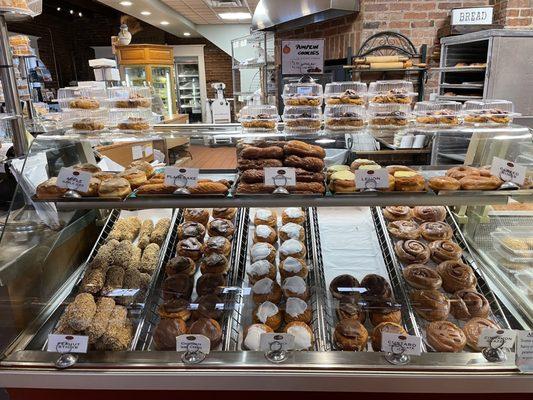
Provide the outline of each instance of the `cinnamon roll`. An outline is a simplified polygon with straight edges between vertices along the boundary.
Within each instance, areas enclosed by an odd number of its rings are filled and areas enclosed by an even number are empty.
[[[420,241],[414,240],[399,240],[395,245],[395,252],[398,257],[402,262],[410,264],[413,263],[426,263],[429,259],[430,255],[430,251],[428,246]]]
[[[437,240],[430,243],[429,246],[431,254],[431,258],[434,262],[439,263],[449,260],[455,260],[460,259],[462,254],[462,250],[460,246],[454,242],[449,240]]]
[[[471,319],[464,325],[462,329],[465,335],[466,339],[466,344],[475,351],[480,351],[482,350],[478,345],[479,338],[484,328],[485,329],[501,329],[498,325],[492,321],[485,318],[476,317]]]
[[[466,336],[462,330],[454,324],[448,321],[437,321],[429,324],[426,330],[426,338],[429,345],[437,352],[455,352],[453,353],[461,352],[466,344]]]
[[[450,309],[450,302],[446,296],[437,290],[416,290],[411,293],[410,297],[415,311],[423,318],[428,321],[439,321],[447,319]]]
[[[458,260],[450,260],[440,263],[437,267],[437,271],[443,280],[442,286],[445,291],[449,293],[454,293],[460,290],[475,288],[477,281],[472,268]]]
[[[424,289],[428,290],[433,289],[439,289],[442,284],[442,280],[440,276],[435,269],[434,269],[422,264],[412,264],[403,269],[402,273],[404,278],[408,284],[412,287],[416,289]]]
[[[443,240],[449,240],[453,235],[453,231],[451,226],[444,222],[439,221],[435,222],[425,222],[420,226],[421,232],[422,237],[428,241]]]
[[[488,301],[483,295],[472,289],[458,290],[450,299],[451,305],[451,312],[454,317],[460,320],[468,320],[474,317],[480,317],[485,318],[489,315],[490,309]]]
[[[442,206],[415,206],[412,212],[412,215],[415,220],[419,222],[431,222],[444,221],[446,217],[446,208]]]
[[[383,215],[386,219],[390,221],[405,220],[409,220],[412,216],[411,212],[411,208],[407,206],[391,206],[383,208]]]
[[[415,240],[420,238],[421,232],[419,225],[415,222],[410,220],[397,220],[388,223],[387,227],[388,231],[394,238],[402,240]]]

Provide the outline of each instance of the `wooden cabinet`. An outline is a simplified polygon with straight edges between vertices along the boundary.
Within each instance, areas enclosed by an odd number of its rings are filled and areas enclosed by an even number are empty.
[[[117,46],[117,53],[122,79],[132,86],[142,86],[147,84],[154,88],[155,93],[163,100],[164,116],[170,116],[176,113],[176,92],[174,70],[174,56],[172,47],[163,45],[147,45],[139,45]]]

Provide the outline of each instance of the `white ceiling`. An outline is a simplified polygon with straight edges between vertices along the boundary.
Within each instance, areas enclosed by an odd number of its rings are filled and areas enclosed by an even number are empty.
[[[161,0],[166,4],[192,22],[196,24],[215,24],[234,23],[237,21],[230,21],[221,19],[218,14],[222,12],[249,12],[252,16],[259,1],[260,0],[241,0],[243,7],[211,7],[211,2],[208,0]],[[251,20],[248,20],[243,22],[250,24]]]

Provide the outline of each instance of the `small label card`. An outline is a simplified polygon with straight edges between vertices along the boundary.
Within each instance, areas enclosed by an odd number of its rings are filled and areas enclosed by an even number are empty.
[[[490,172],[501,179],[506,182],[512,182],[522,186],[525,183],[527,167],[515,163],[507,160],[496,157],[494,156]]]
[[[421,337],[417,336],[410,335],[406,335],[391,333],[383,333],[382,338],[382,351],[398,355],[403,355],[401,354],[419,356],[421,355]]]
[[[296,172],[295,168],[291,168],[279,167],[275,168],[269,167],[264,169],[264,178],[265,176],[264,184],[267,186],[283,187],[296,186]]]
[[[365,288],[347,287],[338,287],[337,290],[338,292],[345,293],[364,293],[368,290]]]
[[[166,186],[187,187],[192,187],[197,186],[197,183],[199,175],[199,168],[188,168],[166,167],[165,170],[165,179],[164,183]]]
[[[134,296],[138,293],[140,289],[115,289],[106,293],[106,296],[111,297],[130,297]]]
[[[533,331],[519,331],[517,335],[516,359],[516,363],[519,368],[522,372],[533,372]]]
[[[210,350],[210,340],[206,337],[202,335],[181,335],[176,338],[176,352],[182,352],[195,353],[200,352],[204,354],[209,354]]]
[[[57,178],[57,186],[61,188],[65,188],[79,192],[87,192],[89,188],[90,182],[92,175],[90,172],[80,171],[75,170],[72,168],[61,168],[61,169]]]
[[[295,338],[293,335],[285,333],[265,333],[260,336],[260,347],[261,351],[269,352],[272,351],[280,351],[284,350],[286,351],[294,349],[294,344]]]
[[[144,156],[147,157],[151,156],[153,153],[153,149],[152,145],[149,144],[144,146]]]
[[[250,295],[251,293],[251,288],[247,287],[249,288],[238,287],[237,286],[233,287],[225,287],[222,289],[222,293],[224,294],[233,293],[240,293],[244,296]]]
[[[67,353],[87,353],[88,345],[88,336],[73,335],[50,334],[48,337],[47,350],[48,352]]]
[[[143,146],[132,146],[132,159],[135,160],[142,159],[144,156],[144,150]]]
[[[513,347],[516,339],[516,331],[512,330],[493,329],[487,328],[482,330],[481,334],[478,340],[478,347],[483,348],[492,348],[494,349],[505,348],[509,349]]]
[[[355,183],[357,189],[374,189],[389,188],[389,175],[387,170],[383,168],[384,169],[372,170],[355,170]]]

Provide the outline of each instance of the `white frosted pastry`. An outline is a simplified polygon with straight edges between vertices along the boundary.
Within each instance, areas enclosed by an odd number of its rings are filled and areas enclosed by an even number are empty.
[[[272,333],[272,329],[262,324],[252,324],[247,330],[246,336],[244,340],[244,345],[248,350],[255,351],[260,351],[260,338],[262,334],[267,333]]]
[[[284,259],[290,256],[297,258],[301,258],[305,257],[306,251],[305,246],[299,241],[295,239],[289,239],[284,242],[279,248],[280,258]]]
[[[271,263],[266,260],[260,260],[251,264],[248,269],[248,274],[252,276],[261,276],[268,275],[270,268]]]
[[[302,262],[301,260],[290,256],[283,261],[283,269],[288,272],[293,273],[297,273],[301,271],[303,267]]]
[[[295,337],[294,346],[295,350],[307,350],[312,347],[313,337],[312,333],[308,327],[304,324],[291,323],[286,329],[286,332],[294,336]]]
[[[255,235],[261,238],[268,238],[271,234],[273,230],[272,228],[266,225],[258,225],[255,229]]]
[[[255,214],[255,219],[263,220],[263,221],[268,219],[272,217],[273,215],[272,211],[265,209],[258,209]]]
[[[272,261],[271,259],[275,257],[275,249],[271,244],[265,243],[260,242],[253,245],[250,250],[251,259],[252,263],[257,261],[266,259]]]
[[[263,295],[271,293],[274,282],[269,278],[263,278],[255,283],[252,288],[252,293]]]
[[[304,228],[300,225],[291,222],[284,225],[280,228],[280,238],[283,240],[293,239],[298,240],[303,240],[304,236]]]
[[[264,324],[267,322],[267,319],[277,314],[278,314],[279,310],[277,306],[271,302],[267,301],[261,304],[260,304],[258,308],[257,307],[256,315],[259,321]]]
[[[284,212],[286,216],[292,219],[304,217],[304,213],[301,208],[295,207],[285,208]]]
[[[305,280],[300,277],[296,276],[293,276],[288,278],[284,280],[282,287],[284,291],[286,290],[296,294],[301,295],[305,293],[307,289],[307,285],[305,281]]]
[[[307,310],[308,306],[306,302],[300,299],[295,297],[292,297],[287,299],[286,304],[286,310],[285,308],[286,313],[290,315],[291,317],[295,318],[302,314]]]

